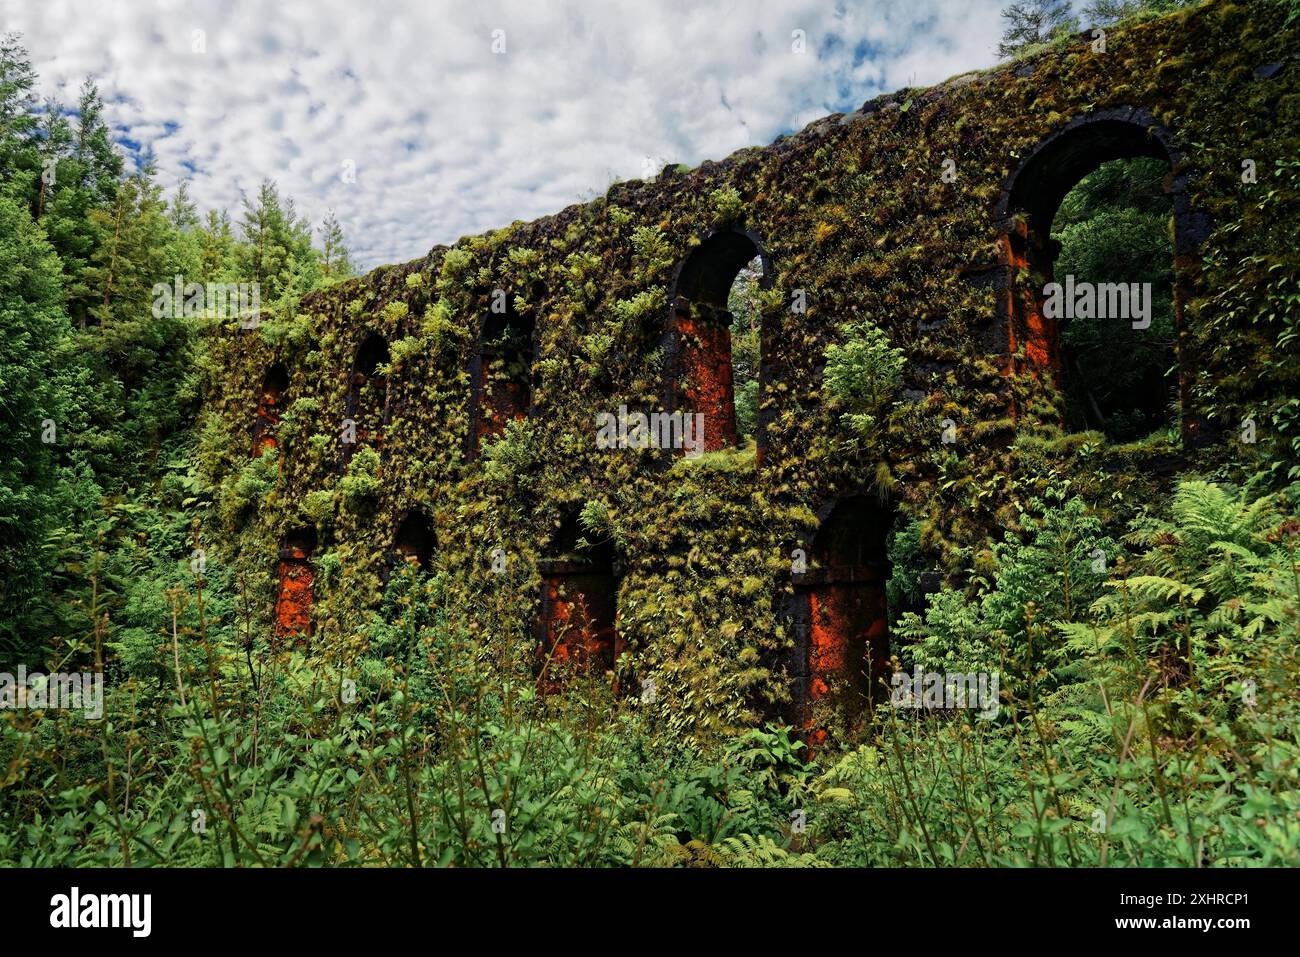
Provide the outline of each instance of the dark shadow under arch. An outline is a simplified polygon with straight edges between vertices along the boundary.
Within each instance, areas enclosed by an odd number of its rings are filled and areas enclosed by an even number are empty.
[[[276,432],[282,417],[285,398],[289,384],[289,375],[283,363],[277,362],[268,368],[261,387],[255,419],[252,431],[252,454],[255,458],[268,448],[276,448],[278,443]]]
[[[427,515],[417,511],[406,513],[395,530],[393,546],[396,558],[424,571],[430,570],[436,540],[431,522]]]
[[[542,581],[540,606],[535,631],[540,657],[549,674],[554,675],[575,667],[601,672],[613,670],[624,647],[616,631],[619,572],[614,545],[608,541],[592,541],[583,532],[575,509],[564,517],[539,563]]]
[[[355,450],[362,445],[382,443],[382,431],[388,420],[388,380],[382,369],[391,361],[387,339],[376,331],[366,336],[358,346],[350,374],[345,406],[345,417],[354,423],[355,443],[343,442],[342,464],[345,469]]]
[[[470,403],[470,434],[468,440],[468,458],[475,457],[484,438],[502,434],[509,422],[525,419],[531,411],[534,387],[533,368],[536,351],[536,318],[544,288],[536,282],[526,312],[518,311],[515,296],[506,297],[502,311],[491,311],[484,317],[469,368],[471,388]]]
[[[794,645],[786,666],[792,680],[793,722],[810,731],[813,705],[834,694],[851,717],[869,706],[886,671],[889,652],[889,618],[886,588],[890,575],[887,542],[895,520],[894,506],[863,494],[834,499],[817,511],[819,526],[805,555],[806,570],[792,574],[794,589],[789,614],[794,630]]]

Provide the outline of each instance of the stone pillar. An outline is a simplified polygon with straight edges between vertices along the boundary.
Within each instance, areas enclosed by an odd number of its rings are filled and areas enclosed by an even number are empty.
[[[729,314],[722,312],[706,317],[697,317],[680,306],[674,313],[674,332],[677,338],[677,380],[680,409],[684,414],[703,413],[705,430],[704,451],[714,451],[734,446],[737,442],[729,319]]]
[[[478,442],[484,437],[501,435],[509,422],[526,419],[529,403],[529,389],[527,383],[512,379],[493,378],[491,366],[496,357],[490,353],[485,353],[478,367],[478,380],[477,393],[479,397],[475,428]]]
[[[842,711],[850,717],[868,707],[888,666],[889,647],[886,590],[887,571],[883,564],[836,566],[810,570],[796,579],[796,652],[802,660],[796,663],[796,703],[800,724],[815,745],[825,738],[824,730],[813,727],[813,709],[816,703],[835,693],[844,697]]]
[[[275,634],[277,638],[304,640],[311,636],[312,617],[314,569],[310,561],[312,546],[301,539],[289,538],[280,552],[277,572],[278,590],[275,612]]]
[[[275,449],[278,444],[275,431],[281,421],[280,394],[272,389],[264,389],[259,403],[253,432],[252,457],[259,457],[265,449]]]

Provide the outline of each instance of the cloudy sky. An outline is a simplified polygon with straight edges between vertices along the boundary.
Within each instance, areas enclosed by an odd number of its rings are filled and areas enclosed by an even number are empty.
[[[187,178],[200,208],[225,207],[237,215],[240,196],[268,177],[315,223],[332,208],[344,226],[355,259],[363,268],[420,257],[433,245],[602,195],[612,181],[651,175],[668,162],[692,165],[771,140],[828,113],[854,109],[873,96],[909,85],[927,85],[994,62],[1002,0],[758,0],[409,0],[281,0],[277,3],[89,0],[0,0],[0,24],[23,35],[41,79],[41,93],[74,105],[84,76],[97,78],[116,137],[136,158],[151,149],[165,187]]]

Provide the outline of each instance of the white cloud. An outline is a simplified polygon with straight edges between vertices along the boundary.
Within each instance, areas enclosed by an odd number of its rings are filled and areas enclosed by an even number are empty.
[[[46,93],[73,105],[83,76],[95,74],[118,135],[153,147],[163,185],[188,177],[199,206],[239,209],[239,195],[271,177],[314,223],[333,207],[361,266],[407,260],[466,234],[549,213],[603,191],[614,178],[640,178],[646,158],[691,164],[721,157],[903,85],[926,85],[993,62],[1002,0],[611,0],[586,4],[507,0],[474,3],[295,0],[269,5],[237,0],[119,4],[96,0],[0,0],[4,28],[23,32]],[[808,53],[792,53],[791,34],[806,31]],[[504,30],[506,53],[492,54],[493,30]],[[341,177],[348,161],[355,164],[356,182]],[[202,31],[204,52],[192,52],[197,31]]]

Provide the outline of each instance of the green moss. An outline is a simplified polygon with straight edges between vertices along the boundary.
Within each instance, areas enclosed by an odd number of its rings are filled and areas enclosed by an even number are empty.
[[[1293,68],[1264,83],[1251,71],[1300,47],[1280,5],[1216,2],[1112,32],[1104,59],[1079,38],[970,79],[877,99],[868,112],[820,121],[771,145],[644,182],[617,183],[602,200],[436,249],[417,263],[382,269],[315,293],[296,318],[267,337],[230,327],[219,332],[201,458],[219,494],[216,534],[250,576],[270,586],[278,540],[293,523],[316,523],[332,569],[317,601],[323,645],[348,642],[379,597],[380,573],[401,515],[416,507],[432,517],[451,610],[480,633],[526,640],[537,599],[537,565],[560,521],[576,508],[604,510],[591,527],[616,538],[623,562],[618,627],[629,643],[625,678],[654,678],[660,691],[654,719],[666,730],[705,736],[757,720],[789,695],[778,661],[791,639],[783,617],[791,542],[808,541],[817,510],[839,496],[885,489],[918,529],[917,562],[953,577],[967,575],[993,539],[1012,529],[1025,501],[1060,479],[1122,518],[1180,469],[1248,470],[1258,452],[1230,439],[1244,414],[1257,414],[1263,441],[1280,442],[1300,374],[1284,330],[1297,328],[1296,307],[1275,292],[1300,231],[1300,174],[1300,97]],[[1039,142],[1076,116],[1115,105],[1142,105],[1173,125],[1190,155],[1190,199],[1214,219],[1202,262],[1187,266],[1186,338],[1191,402],[1234,430],[1196,450],[1178,449],[1166,436],[1114,449],[1096,434],[1065,436],[1054,422],[1060,398],[1035,376],[1006,380],[996,332],[996,272],[1002,251],[992,210],[1009,175]],[[655,409],[664,393],[662,338],[671,272],[714,228],[740,219],[762,239],[773,264],[773,285],[759,297],[766,342],[781,365],[760,403],[769,423],[761,468],[752,445],[691,460],[595,448],[595,416],[620,404]],[[471,352],[494,288],[536,310],[535,415],[467,459]],[[822,399],[821,356],[850,342],[843,325],[870,320],[905,357],[900,394],[872,439],[846,449],[840,410]],[[382,447],[358,450],[346,475],[339,476],[339,433],[355,349],[370,330],[385,335],[394,358]],[[290,369],[292,435],[284,457],[248,461],[248,435],[264,370],[276,360]],[[1244,140],[1264,174],[1254,190],[1239,180]],[[512,556],[509,576],[492,575],[486,553],[495,545]],[[958,160],[957,182],[941,182],[938,156]],[[939,441],[943,418],[959,423],[955,446]],[[789,309],[796,289],[807,299],[804,313]]]

